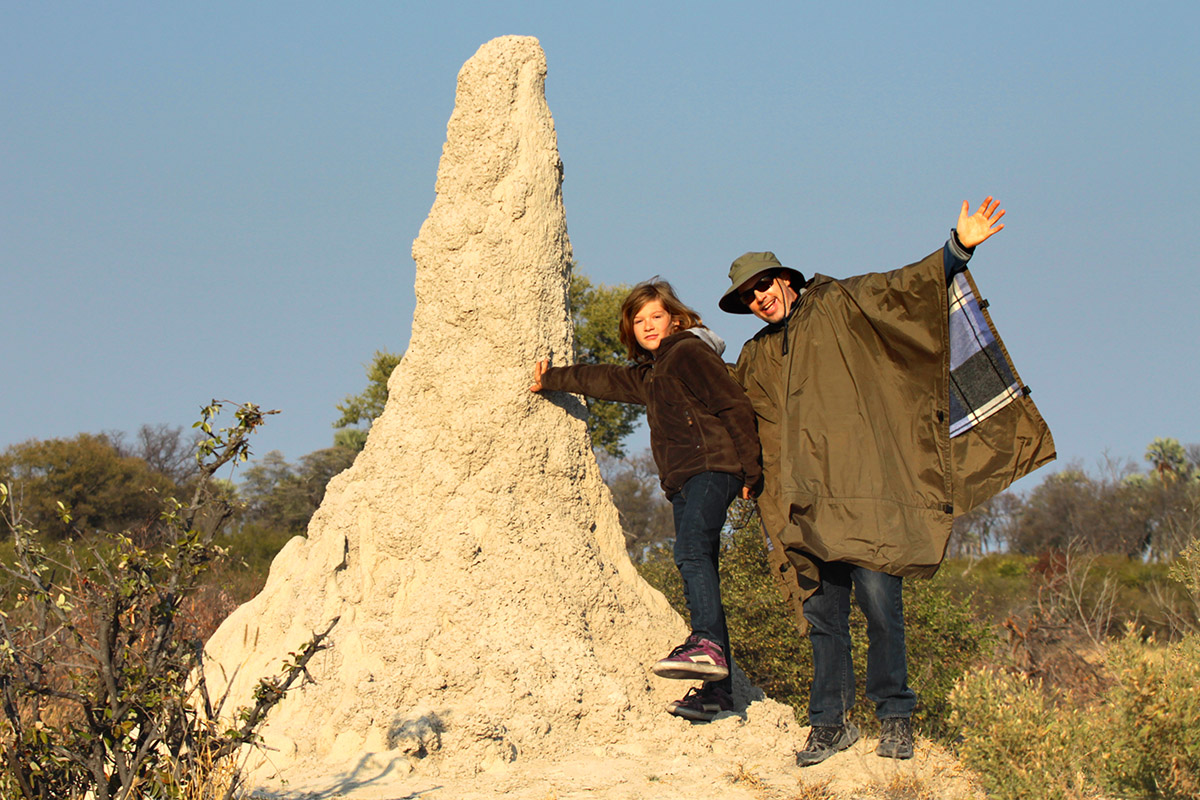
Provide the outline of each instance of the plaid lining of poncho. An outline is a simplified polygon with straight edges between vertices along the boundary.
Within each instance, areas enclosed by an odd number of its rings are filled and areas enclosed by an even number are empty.
[[[958,436],[1020,397],[1022,390],[999,344],[996,340],[965,274],[961,273],[955,275],[948,288],[950,349],[950,437]]]

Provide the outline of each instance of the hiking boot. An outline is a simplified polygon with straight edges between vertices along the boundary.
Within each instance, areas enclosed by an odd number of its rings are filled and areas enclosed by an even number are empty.
[[[661,677],[672,679],[714,681],[723,679],[729,675],[728,665],[722,647],[708,639],[692,634],[683,644],[677,647],[666,657],[653,665],[652,672]]]
[[[887,758],[904,759],[912,758],[914,753],[913,740],[913,733],[910,719],[906,717],[899,718],[889,718],[881,720],[881,731],[880,740],[875,752],[878,756]]]
[[[795,754],[798,766],[810,766],[821,762],[838,752],[845,750],[855,743],[859,737],[859,731],[853,723],[848,722],[840,726],[812,726],[804,749]]]
[[[695,721],[708,722],[715,718],[720,712],[733,710],[733,700],[730,694],[714,685],[706,684],[701,688],[691,688],[681,700],[671,702],[667,704],[667,710],[674,715]]]

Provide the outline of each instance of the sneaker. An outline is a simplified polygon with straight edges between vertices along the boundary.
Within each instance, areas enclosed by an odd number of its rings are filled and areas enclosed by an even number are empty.
[[[667,704],[667,709],[671,714],[691,720],[706,722],[713,720],[720,712],[733,710],[733,700],[729,693],[711,684],[707,684],[700,688],[692,687],[682,699]]]
[[[859,737],[859,731],[853,723],[848,722],[840,726],[812,726],[804,749],[795,754],[798,766],[810,766],[821,762],[838,752],[845,750],[855,743]]]
[[[723,679],[729,675],[728,665],[721,645],[692,633],[683,644],[677,647],[665,658],[653,665],[652,672],[661,677],[672,679],[714,681]]]
[[[878,756],[887,758],[904,759],[912,758],[914,753],[913,740],[913,733],[910,719],[906,717],[900,718],[889,718],[881,720],[881,731],[880,740],[875,752]]]

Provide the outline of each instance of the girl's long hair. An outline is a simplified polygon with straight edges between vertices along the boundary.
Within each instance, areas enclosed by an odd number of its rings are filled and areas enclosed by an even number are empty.
[[[620,312],[619,339],[627,349],[629,359],[637,363],[653,358],[653,354],[639,345],[634,330],[634,319],[637,314],[648,302],[657,300],[672,318],[669,335],[679,331],[702,325],[702,320],[696,312],[681,302],[668,282],[660,280],[656,277],[635,286],[622,304]]]

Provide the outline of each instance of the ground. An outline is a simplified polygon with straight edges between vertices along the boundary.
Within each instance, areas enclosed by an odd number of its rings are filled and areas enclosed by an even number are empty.
[[[401,759],[364,758],[351,773],[323,777],[292,767],[284,784],[273,780],[260,785],[253,795],[264,800],[418,800],[480,800],[503,797],[512,800],[718,800],[858,800],[982,799],[977,782],[945,749],[918,737],[915,758],[903,762],[874,755],[875,740],[866,738],[821,764],[801,769],[795,766],[794,753],[803,743],[809,729],[799,726],[776,704],[754,704],[744,712],[725,714],[710,724],[695,724],[669,717],[662,721],[656,737],[646,730],[629,742],[577,747],[572,751],[490,764],[469,775],[459,769]],[[762,736],[765,729],[773,729],[774,735]]]

